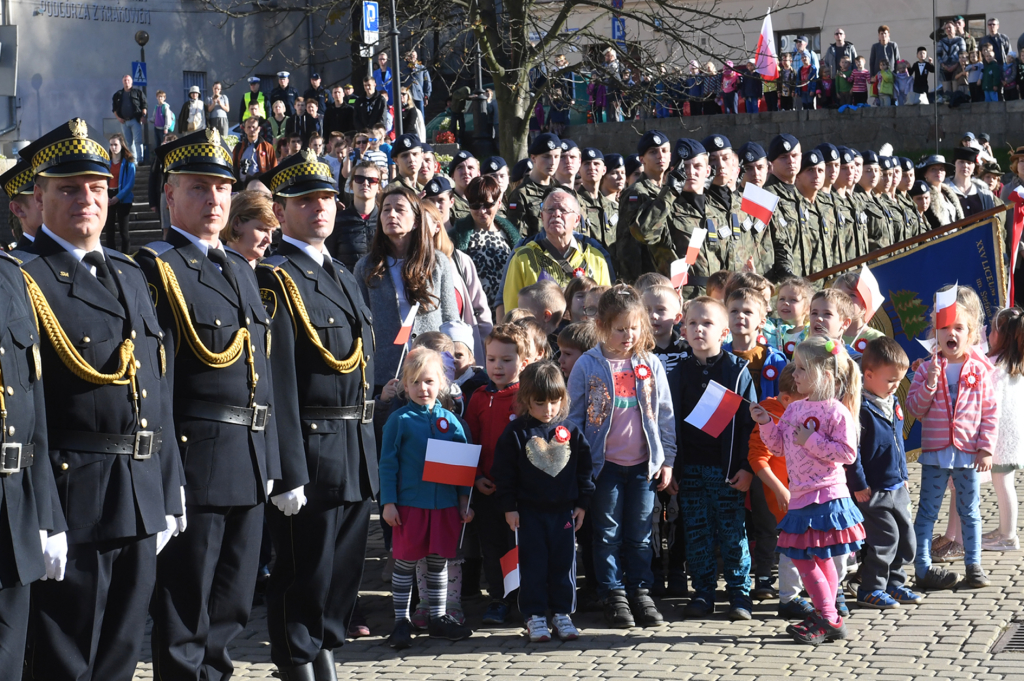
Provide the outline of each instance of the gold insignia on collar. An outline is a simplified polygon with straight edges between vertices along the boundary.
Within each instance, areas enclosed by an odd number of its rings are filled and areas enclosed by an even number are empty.
[[[86,138],[88,134],[88,127],[86,122],[80,118],[74,118],[69,121],[70,132],[74,138]]]
[[[219,131],[213,128],[208,128],[206,132],[206,136],[207,140],[210,144],[216,145],[220,145],[221,141]]]
[[[317,157],[314,151],[309,148],[305,148],[301,153],[303,158],[306,162],[313,163],[317,163]]]
[[[63,271],[61,271],[60,274],[61,277],[68,277],[71,275],[67,272]]]

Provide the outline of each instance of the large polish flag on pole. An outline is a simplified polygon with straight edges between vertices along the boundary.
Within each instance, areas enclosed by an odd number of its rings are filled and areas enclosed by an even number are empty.
[[[778,65],[778,59],[774,41],[774,34],[769,9],[764,19],[756,50],[756,57],[755,72],[759,74],[766,80],[774,80],[779,76]]]

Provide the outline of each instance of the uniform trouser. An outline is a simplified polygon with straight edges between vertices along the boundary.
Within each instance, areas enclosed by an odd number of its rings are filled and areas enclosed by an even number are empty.
[[[902,566],[914,563],[916,548],[916,538],[910,514],[910,495],[905,485],[893,490],[874,490],[868,502],[857,504],[864,516],[863,524],[867,537],[860,569],[861,587],[866,593],[904,585],[907,578]]]
[[[723,561],[726,587],[730,597],[749,595],[750,556],[746,539],[744,493],[732,488],[726,480],[726,474],[720,467],[685,465],[679,480],[679,494],[680,516],[685,522],[687,565],[695,592],[705,596],[714,594],[717,581],[717,564],[714,548],[716,534]]]
[[[233,666],[227,649],[230,642],[243,631],[249,618],[257,574],[264,512],[264,504],[235,507],[188,506],[188,530],[170,541],[159,557],[156,591],[152,603],[153,627],[151,639],[155,677],[164,681],[220,681],[231,676]]]
[[[131,681],[140,655],[146,621],[146,615],[156,576],[156,535],[140,539],[132,538],[69,545],[65,578],[61,581],[36,581],[31,588],[31,638],[28,651],[28,678],[44,681]]]
[[[751,540],[755,543],[753,559],[755,576],[759,578],[771,578],[772,572],[775,562],[775,551],[778,539],[777,523],[767,504],[764,485],[760,479],[755,477],[751,484],[750,491],[750,525],[748,532]]]
[[[0,589],[0,677],[5,676],[4,669],[13,675],[15,670],[21,670],[24,666],[26,638],[29,621],[30,586],[15,584]]]
[[[519,511],[520,519],[519,546],[520,585],[518,603],[523,617],[544,616],[549,608],[554,614],[570,614],[575,610],[576,596],[575,534],[572,511],[568,509],[560,512],[544,511],[521,507]]]
[[[320,650],[332,650],[344,644],[348,624],[355,606],[363,572],[372,501],[366,500],[327,508],[305,507],[296,515],[286,516],[275,507],[267,509],[267,518],[277,557],[267,588],[267,615],[272,661],[280,667],[298,666],[314,661]]]

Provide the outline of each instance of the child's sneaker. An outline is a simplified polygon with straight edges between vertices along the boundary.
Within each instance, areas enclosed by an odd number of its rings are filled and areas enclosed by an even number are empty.
[[[401,650],[409,648],[412,643],[412,627],[409,619],[403,619],[396,622],[393,630],[388,639],[388,645],[395,650]]]
[[[773,586],[773,580],[769,577],[762,576],[755,578],[755,583],[750,595],[751,598],[758,601],[770,599],[777,597],[777,593]]]
[[[630,605],[624,590],[612,590],[603,602],[604,611],[604,615],[608,625],[614,628],[629,628],[635,626],[634,618],[629,606]]]
[[[864,607],[879,609],[890,609],[899,607],[900,603],[886,592],[881,590],[875,590],[869,593],[862,589],[859,589],[857,595],[857,604]]]
[[[845,595],[840,591],[837,595],[835,605],[838,615],[842,618],[850,617],[850,611],[846,603]]]
[[[664,619],[650,595],[647,589],[637,589],[629,600],[630,608],[636,624],[641,627],[654,626],[661,626],[665,624]]]
[[[916,586],[920,589],[925,591],[946,590],[954,588],[960,580],[960,574],[934,565],[932,565],[923,577],[919,576],[915,578]]]
[[[814,614],[815,611],[813,605],[805,599],[797,597],[787,602],[781,603],[778,609],[778,614],[780,618],[791,620],[803,620]]]
[[[461,604],[457,603],[449,603],[445,612],[460,624],[465,624],[465,615]]]
[[[991,539],[1000,538],[1001,536],[1000,530],[998,528],[996,529],[982,534],[981,538],[983,542]]]
[[[1020,549],[1019,539],[1015,534],[1014,537],[1003,539],[996,530],[996,535],[988,538],[983,537],[982,549],[992,551],[1015,551]]]
[[[459,641],[468,638],[472,635],[472,628],[461,624],[449,615],[446,614],[438,618],[430,620],[428,628],[430,638],[446,639],[452,641]]]
[[[697,593],[683,609],[683,616],[689,618],[701,618],[709,616],[714,613],[714,594],[703,594]]]
[[[980,563],[966,566],[965,586],[969,588],[984,588],[990,586],[990,582]]]
[[[552,623],[556,631],[558,638],[563,641],[571,641],[579,638],[579,633],[568,614],[555,614],[552,619]]]
[[[902,604],[917,604],[924,600],[923,595],[915,593],[903,585],[889,587],[885,592],[896,601]]]
[[[547,642],[551,640],[551,635],[546,618],[544,616],[536,615],[529,618],[526,623],[529,635],[530,642]]]
[[[830,623],[823,617],[817,614],[803,623],[791,626],[787,630],[797,642],[803,643],[815,646],[825,642],[847,638],[847,630],[845,626],[845,621],[841,619],[838,625]]]
[[[932,563],[951,563],[964,558],[965,554],[964,546],[961,543],[953,541],[949,541],[936,549],[933,545],[931,553]]]
[[[488,607],[483,617],[482,622],[489,625],[504,625],[510,610],[508,605],[502,601],[494,601]]]
[[[427,600],[421,600],[417,605],[412,615],[411,620],[412,627],[417,630],[422,631],[427,629],[429,624],[429,606]]]
[[[752,613],[753,605],[751,600],[748,596],[742,595],[737,595],[730,598],[730,608],[728,612],[729,619],[735,621],[743,621],[752,619]]]

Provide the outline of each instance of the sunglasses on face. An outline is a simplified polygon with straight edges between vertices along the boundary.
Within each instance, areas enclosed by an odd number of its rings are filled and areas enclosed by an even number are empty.
[[[356,145],[365,145],[369,144],[369,141],[367,140],[360,140],[355,142]]]
[[[380,179],[376,178],[359,175],[354,175],[352,178],[352,182],[355,184],[361,185],[365,184],[370,186],[374,186],[380,183]]]
[[[479,203],[472,203],[468,205],[471,210],[488,210],[495,206],[498,202],[492,201],[493,202]]]

